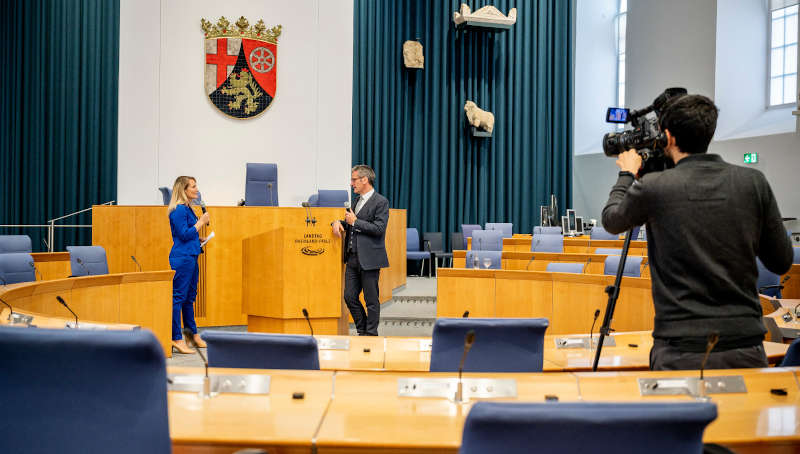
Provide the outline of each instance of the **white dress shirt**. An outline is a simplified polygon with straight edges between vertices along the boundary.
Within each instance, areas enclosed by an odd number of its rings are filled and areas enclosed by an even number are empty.
[[[361,195],[361,196],[356,206],[354,213],[357,215],[369,199],[374,193],[375,192],[374,187],[373,189],[368,192],[368,193]]]

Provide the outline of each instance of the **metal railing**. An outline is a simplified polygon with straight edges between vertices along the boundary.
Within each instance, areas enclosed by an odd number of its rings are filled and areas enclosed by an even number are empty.
[[[54,236],[55,228],[91,228],[93,225],[83,225],[79,224],[67,225],[56,225],[55,222],[92,210],[92,206],[85,209],[52,219],[48,220],[46,225],[32,224],[28,225],[22,224],[10,224],[0,225],[0,228],[44,228],[48,229],[45,245],[49,252],[54,252]],[[116,202],[112,200],[99,205],[112,205]]]

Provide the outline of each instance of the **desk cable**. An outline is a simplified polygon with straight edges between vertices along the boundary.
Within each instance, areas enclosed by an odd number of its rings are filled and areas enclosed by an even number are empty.
[[[321,429],[321,427],[325,420],[328,412],[335,396],[335,383],[336,379],[337,371],[334,371],[332,377],[332,385],[330,398],[328,403],[325,408],[322,414],[318,425],[312,436],[311,443],[311,454],[317,454],[317,438]]]

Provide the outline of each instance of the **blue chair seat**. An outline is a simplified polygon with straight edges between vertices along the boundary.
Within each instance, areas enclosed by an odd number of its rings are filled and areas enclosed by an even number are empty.
[[[502,238],[511,238],[513,235],[513,223],[486,223],[485,230],[493,230],[502,231]]]
[[[215,367],[270,369],[292,369],[319,370],[319,356],[317,342],[312,336],[254,333],[244,333],[220,331],[204,331],[201,336],[208,346],[208,356],[209,366]]]
[[[0,285],[11,284],[25,282],[31,282],[36,280],[33,257],[28,253],[6,253],[0,255]]]
[[[557,226],[535,226],[533,230],[533,234],[554,234],[561,235],[562,231],[561,227]]]
[[[31,238],[27,235],[0,235],[0,254],[13,253],[32,253],[32,245]]]
[[[549,234],[546,233],[542,234],[534,234],[532,238],[531,247],[531,252],[541,252],[564,253],[564,243],[563,236],[559,234]]]
[[[503,251],[503,235],[501,231],[497,230],[475,230],[473,233],[471,249],[473,250],[496,251]]]
[[[609,255],[621,255],[622,253],[622,249],[620,248],[596,248],[594,253],[596,254]]]
[[[70,263],[72,276],[102,275],[109,273],[105,249],[100,246],[68,246],[66,248],[70,255]]]
[[[641,264],[644,257],[638,256],[627,256],[623,272],[623,276],[632,277],[641,277]],[[611,255],[606,258],[604,266],[604,275],[616,275],[621,257],[616,255]]]
[[[620,235],[610,233],[600,226],[596,226],[591,229],[590,236],[591,240],[618,240]]]
[[[481,226],[476,224],[461,224],[461,232],[463,236],[463,249],[466,250],[468,246],[468,238],[472,237],[474,231],[478,230],[482,230]]]
[[[584,267],[585,269],[585,264],[581,263],[552,262],[551,262],[546,266],[546,271],[551,272],[576,273],[583,273]]]

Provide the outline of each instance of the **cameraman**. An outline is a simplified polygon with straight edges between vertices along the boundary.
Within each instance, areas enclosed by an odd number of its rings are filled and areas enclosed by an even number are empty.
[[[789,270],[792,262],[792,249],[775,199],[766,178],[758,170],[727,164],[717,155],[705,153],[716,128],[717,108],[709,98],[698,95],[686,95],[669,100],[660,117],[660,126],[667,138],[665,157],[675,163],[675,168],[645,175],[639,180],[634,179],[642,165],[642,158],[632,149],[620,154],[616,162],[621,170],[602,214],[603,227],[611,233],[620,233],[646,223],[649,261],[651,270],[655,316],[650,363],[651,370],[699,369],[709,336],[716,331],[720,338],[705,366],[710,369],[727,368],[767,367],[768,363],[763,348],[764,328],[756,285],[757,279],[756,255],[771,272],[782,274]]]

